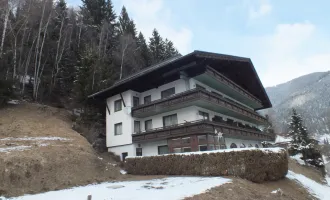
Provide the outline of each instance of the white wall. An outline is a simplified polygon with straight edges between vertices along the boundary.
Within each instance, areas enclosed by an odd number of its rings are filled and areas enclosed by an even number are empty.
[[[260,141],[250,140],[246,140],[231,138],[225,138],[225,141],[227,148],[230,148],[230,146],[233,142],[234,143],[237,145],[237,148],[240,148],[240,146],[242,143],[245,144],[245,145],[247,149],[249,144],[253,145],[254,148],[257,143],[260,149],[262,146]]]
[[[225,97],[235,102],[252,110],[254,110],[253,108],[239,101],[238,101],[231,97],[226,95],[227,94],[224,94],[220,91],[210,87],[210,86],[204,84],[193,78],[192,77],[189,81],[190,85],[191,90],[192,89],[196,88],[196,84],[197,84],[203,87],[207,90],[211,92],[214,92],[220,94]]]
[[[109,108],[110,108],[110,116],[106,110],[107,115],[106,116],[106,141],[107,147],[117,146],[119,145],[130,144],[132,143],[132,139],[131,135],[133,131],[133,125],[134,121],[132,117],[130,111],[131,106],[132,108],[132,100],[133,96],[136,92],[129,90],[130,91],[123,92],[122,95],[126,105],[126,109],[123,104],[122,106],[122,110],[120,111],[114,112],[114,102],[117,100],[121,99],[120,95],[119,94],[111,97],[107,99],[107,103]],[[118,123],[122,123],[122,135],[115,135],[114,132],[114,125]]]
[[[145,156],[158,155],[158,146],[162,146],[167,145],[167,140],[162,140],[160,141],[150,142],[146,143],[142,143],[141,145],[142,151],[142,155]]]
[[[186,91],[188,89],[186,85],[185,80],[181,79],[174,81],[163,85],[153,89],[145,91],[140,94],[140,104],[144,104],[144,102],[143,101],[145,96],[151,95],[151,101],[155,101],[156,100],[161,99],[161,91],[163,91],[170,88],[175,87],[175,92],[176,94],[179,93]]]

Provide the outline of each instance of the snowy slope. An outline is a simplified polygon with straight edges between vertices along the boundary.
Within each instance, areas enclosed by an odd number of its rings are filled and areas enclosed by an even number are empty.
[[[288,121],[290,114],[292,108],[296,108],[299,114],[303,116],[306,125],[311,133],[316,133],[317,135],[330,134],[330,71],[326,72],[320,72],[314,73],[300,77],[283,84],[273,87],[265,88],[274,107],[261,112],[269,114],[271,118],[274,118],[276,122],[275,126],[279,132],[286,132],[286,122]]]
[[[106,183],[78,187],[70,189],[55,191],[33,195],[28,195],[10,199],[13,200],[57,200],[61,199],[80,200],[87,199],[87,195],[92,195],[92,200],[128,200],[132,199],[137,200],[151,200],[155,199],[160,200],[173,200],[180,199],[198,194],[203,193],[212,188],[227,183],[231,183],[231,179],[219,177],[171,177],[169,178],[148,180],[142,181],[133,181]],[[6,200],[5,197],[0,198]]]

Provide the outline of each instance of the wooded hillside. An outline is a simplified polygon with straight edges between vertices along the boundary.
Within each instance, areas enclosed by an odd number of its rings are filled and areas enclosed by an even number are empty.
[[[85,103],[87,95],[110,86],[116,81],[141,69],[179,54],[171,41],[162,38],[155,28],[150,39],[146,39],[142,33],[138,32],[133,19],[128,16],[127,9],[123,7],[120,14],[115,13],[111,0],[82,0],[82,6],[78,9],[68,8],[65,0],[0,0],[0,100],[9,94],[13,85],[15,94],[38,102],[55,104],[66,107],[71,105],[76,107]]]

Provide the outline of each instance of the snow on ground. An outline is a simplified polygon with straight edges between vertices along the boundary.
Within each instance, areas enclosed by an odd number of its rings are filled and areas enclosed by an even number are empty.
[[[293,139],[285,137],[278,135],[276,135],[275,143],[289,142]]]
[[[258,151],[262,151],[266,153],[280,153],[281,151],[285,151],[284,149],[279,147],[271,148],[260,148],[251,147],[247,148],[240,148],[224,149],[208,151],[193,152],[179,153],[175,153],[175,155],[185,155],[189,156],[190,155],[203,154],[218,153],[227,152],[231,152],[236,151],[234,152],[241,151],[252,151],[250,150]],[[125,158],[138,158],[149,157],[151,156],[128,156]],[[174,155],[172,154],[164,154],[160,155],[151,155],[154,156],[161,156]]]
[[[27,149],[31,148],[31,146],[15,146],[11,147],[8,147],[0,148],[0,152],[4,152],[17,151],[23,151]]]
[[[286,177],[290,179],[294,180],[298,182],[312,194],[312,195],[321,200],[329,200],[330,196],[330,187],[326,185],[323,185],[312,180],[303,175],[299,174],[297,174],[289,170],[287,175]]]
[[[60,140],[62,141],[67,140],[71,140],[67,138],[57,137],[26,137],[20,138],[6,137],[8,138],[4,138],[0,139],[0,141],[51,141]]]
[[[110,182],[94,185],[83,186],[70,189],[55,191],[33,195],[27,195],[10,199],[11,200],[54,200],[63,199],[78,200],[87,199],[87,195],[92,195],[92,199],[99,200],[99,199],[106,200],[128,200],[132,199],[137,200],[155,199],[160,200],[174,200],[202,193],[209,189],[226,183],[231,183],[230,179],[218,177],[171,177],[169,178],[139,181],[116,182],[110,183]],[[5,200],[10,200],[5,198],[3,198]]]
[[[294,159],[296,161],[301,165],[305,165],[305,164],[304,160],[301,159],[302,155],[303,154],[297,154],[293,156],[290,156],[290,158]]]

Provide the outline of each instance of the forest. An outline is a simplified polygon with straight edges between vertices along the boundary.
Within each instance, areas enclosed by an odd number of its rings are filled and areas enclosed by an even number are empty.
[[[120,13],[116,13],[111,0],[82,0],[80,8],[69,8],[64,0],[0,0],[0,106],[13,97],[55,106],[69,108],[75,108],[82,107],[86,104],[87,96],[95,92],[110,86],[120,79],[149,66],[180,54],[170,40],[161,37],[160,33],[154,28],[151,38],[146,38],[137,28],[133,19],[129,17],[128,12],[123,5]]]

